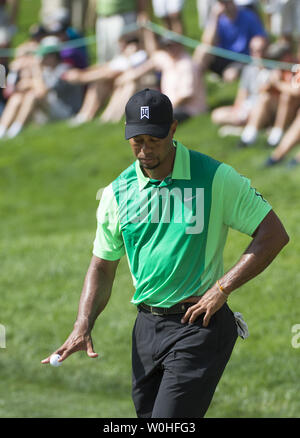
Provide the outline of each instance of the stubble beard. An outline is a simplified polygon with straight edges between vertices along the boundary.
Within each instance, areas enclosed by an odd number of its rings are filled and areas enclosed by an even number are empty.
[[[152,170],[160,166],[160,165],[161,164],[159,160],[157,163],[158,164],[152,165],[143,164],[140,160],[140,167],[145,169]]]

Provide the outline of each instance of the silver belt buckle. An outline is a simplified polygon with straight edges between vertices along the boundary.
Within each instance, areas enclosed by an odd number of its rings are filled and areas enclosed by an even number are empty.
[[[160,316],[161,316],[161,314],[156,312],[152,310],[153,308],[154,307],[150,306],[150,311],[153,315]]]

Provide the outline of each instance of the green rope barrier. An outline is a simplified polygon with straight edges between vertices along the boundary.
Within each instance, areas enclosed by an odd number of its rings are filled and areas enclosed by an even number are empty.
[[[215,46],[211,46],[200,42],[184,35],[182,35],[167,29],[155,23],[149,21],[147,24],[141,25],[134,23],[126,26],[124,30],[123,35],[130,33],[139,29],[143,26],[144,27],[159,35],[180,43],[187,47],[194,49],[199,46],[204,47],[207,52],[211,54],[229,59],[233,61],[248,64],[257,62],[255,59],[248,55],[237,53]],[[96,35],[79,38],[59,44],[57,50],[60,51],[69,48],[74,48],[91,45],[96,43]],[[259,63],[270,69],[276,69],[292,71],[295,65],[295,64],[267,59],[259,59]],[[0,57],[13,57],[16,49],[0,49]]]
[[[197,41],[188,37],[174,32],[170,30],[164,28],[152,22],[148,22],[145,27],[154,32],[169,39],[173,40],[193,49],[194,49],[200,45],[200,46],[204,47],[206,51],[214,55],[230,59],[234,61],[249,64],[257,61],[251,57],[251,56],[230,51],[219,47],[213,46],[208,45]],[[295,64],[284,62],[277,61],[266,59],[259,59],[259,62],[270,69],[291,70]]]

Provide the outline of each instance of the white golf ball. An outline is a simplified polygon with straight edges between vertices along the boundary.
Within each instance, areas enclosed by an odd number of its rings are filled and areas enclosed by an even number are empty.
[[[62,365],[62,362],[58,362],[58,360],[59,360],[61,356],[58,354],[53,354],[50,358],[50,363],[52,366],[57,367]]]

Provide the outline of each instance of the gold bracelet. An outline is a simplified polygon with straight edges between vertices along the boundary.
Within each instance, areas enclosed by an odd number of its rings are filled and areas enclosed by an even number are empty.
[[[226,297],[227,300],[229,296],[229,294],[226,294],[224,290],[219,281],[218,279],[216,283],[218,287],[218,290],[222,295]]]

